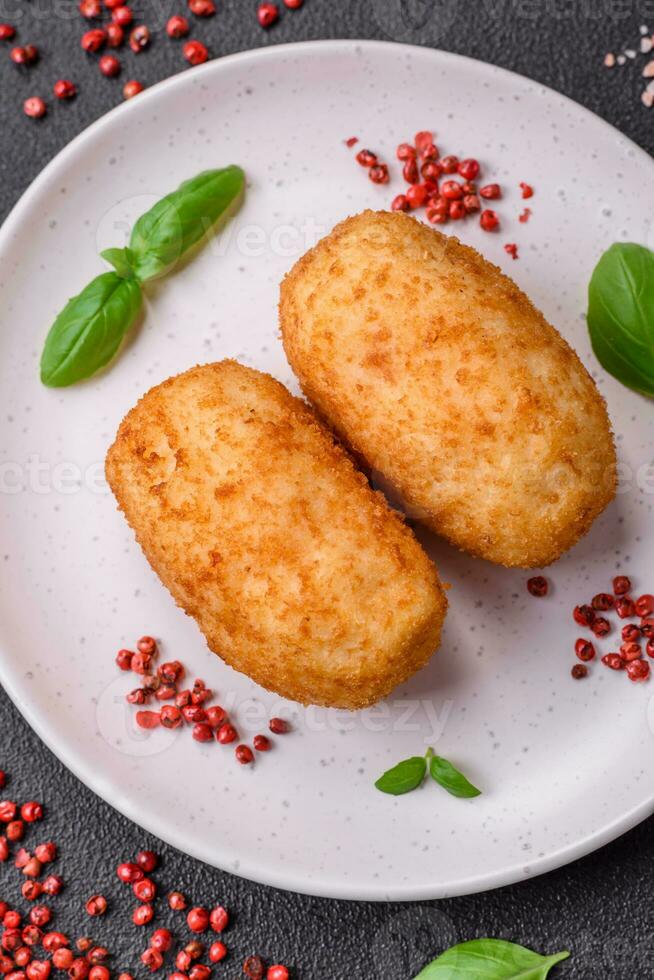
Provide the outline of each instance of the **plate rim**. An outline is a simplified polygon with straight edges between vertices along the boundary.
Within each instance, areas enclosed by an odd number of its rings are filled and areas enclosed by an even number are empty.
[[[654,813],[654,793],[621,816],[583,837],[531,862],[527,876],[523,863],[517,862],[498,870],[462,879],[452,886],[399,884],[383,891],[373,884],[363,885],[344,880],[337,885],[331,879],[307,878],[297,871],[252,866],[239,855],[239,870],[230,869],[228,855],[215,855],[215,859],[195,847],[193,837],[176,828],[170,835],[163,818],[142,814],[135,803],[104,782],[103,776],[78,758],[74,745],[62,741],[54,722],[43,721],[21,692],[18,675],[11,668],[11,656],[0,646],[0,683],[26,722],[65,767],[89,789],[133,823],[195,859],[226,872],[257,883],[310,896],[361,901],[423,901],[478,893],[523,881],[562,867],[597,850],[628,831]],[[529,83],[558,98],[614,135],[649,167],[654,161],[644,149],[610,123],[570,97],[528,76],[464,55],[432,47],[399,43],[393,41],[341,38],[275,44],[219,57],[202,66],[180,72],[153,85],[134,99],[116,106],[92,122],[59,151],[32,181],[9,212],[0,229],[0,262],[10,253],[14,230],[53,177],[65,171],[69,160],[119,114],[134,113],[166,96],[168,91],[210,76],[236,64],[278,58],[293,52],[318,51],[351,54],[358,49],[382,52],[392,48],[415,56],[467,64],[476,70],[506,77],[521,84]]]

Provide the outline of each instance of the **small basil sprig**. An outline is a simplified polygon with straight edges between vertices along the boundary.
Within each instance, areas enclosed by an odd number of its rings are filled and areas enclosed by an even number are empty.
[[[424,756],[405,759],[384,773],[375,783],[376,789],[391,795],[401,795],[422,786],[428,768],[432,779],[454,796],[461,798],[472,798],[480,795],[481,791],[471,784],[468,779],[447,760],[434,754],[433,749],[429,748]]]
[[[601,257],[592,275],[589,287],[589,301],[587,319],[592,346],[597,358],[606,370],[624,385],[649,396],[654,396],[654,253],[641,245],[630,243],[614,243]]]
[[[169,272],[181,256],[208,234],[218,220],[241,195],[246,180],[240,167],[231,166],[223,169],[206,171],[180,185],[176,191],[164,198],[138,220],[133,230],[128,247],[107,249],[101,254],[116,270],[96,277],[80,294],[70,300],[54,322],[47,336],[40,365],[42,383],[51,387],[66,386],[91,376],[115,356],[125,336],[134,323],[142,306],[142,284],[152,278]]]
[[[413,980],[479,980],[545,980],[553,966],[569,957],[570,953],[565,951],[549,956],[542,956],[520,945],[505,941],[485,938],[461,943],[450,948],[430,963]]]
[[[162,199],[149,211],[140,217],[133,228],[128,249],[132,253],[134,274],[142,282],[165,274],[187,250],[208,234],[212,227],[243,189],[244,175],[240,168],[233,166],[220,170],[205,171],[181,184],[178,189]]]
[[[107,272],[97,277],[77,296],[70,300],[55,320],[47,339],[41,362],[41,381],[49,387],[66,386],[89,376],[107,364],[116,353],[125,335],[135,321],[142,304],[141,286],[135,280],[122,278],[115,272]]]

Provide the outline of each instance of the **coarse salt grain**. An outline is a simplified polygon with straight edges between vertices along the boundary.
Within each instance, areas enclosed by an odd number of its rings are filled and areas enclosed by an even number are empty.
[[[626,49],[624,53],[628,59],[635,59],[637,52],[633,49]]]
[[[640,49],[641,53],[646,54],[650,53],[653,46],[651,37],[646,37],[641,40],[640,45]]]
[[[652,107],[654,103],[654,91],[645,90],[641,95],[641,100],[644,106],[648,108]]]

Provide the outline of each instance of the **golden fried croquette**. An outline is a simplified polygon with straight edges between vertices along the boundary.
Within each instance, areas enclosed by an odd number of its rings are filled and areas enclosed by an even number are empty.
[[[426,663],[438,645],[447,603],[436,570],[404,522],[369,485],[306,404],[293,396],[274,378],[229,360],[194,368],[151,389],[126,416],[107,455],[106,474],[110,485],[149,562],[178,603],[198,623],[212,651],[263,686],[295,701],[355,709],[377,702]]]
[[[615,495],[616,455],[604,401],[575,353],[511,279],[474,250],[401,213],[367,212],[344,221],[298,262],[282,283],[280,314],[285,351],[306,395],[347,445],[400,494],[407,512],[465,551],[503,565],[529,568],[550,564],[579,539]]]

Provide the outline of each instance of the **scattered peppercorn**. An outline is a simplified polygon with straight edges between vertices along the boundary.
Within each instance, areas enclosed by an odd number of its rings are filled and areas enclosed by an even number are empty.
[[[480,225],[482,229],[489,232],[498,229],[500,223],[497,214],[494,210],[489,209],[482,211],[480,218]]]
[[[178,39],[185,36],[189,33],[189,24],[187,19],[180,15],[173,15],[168,21],[166,25],[166,31],[169,37],[174,39]]]
[[[547,595],[549,590],[549,584],[547,579],[542,576],[535,576],[527,580],[527,588],[531,595],[538,597],[543,597]]]
[[[156,897],[156,885],[150,878],[143,878],[135,882],[132,887],[135,896],[141,903],[149,903]]]
[[[96,916],[103,915],[107,909],[107,899],[102,895],[95,895],[86,901],[85,907],[87,912],[90,916]]]
[[[208,60],[208,51],[206,47],[202,42],[196,40],[192,40],[185,43],[183,47],[183,56],[192,66],[196,66],[205,62]]]
[[[122,28],[130,26],[133,21],[133,12],[128,6],[124,5],[113,10],[112,15],[112,21]]]
[[[82,37],[80,42],[83,49],[88,53],[95,53],[101,49],[106,42],[107,38],[106,32],[100,28],[96,28],[85,33]]]
[[[213,0],[188,0],[188,5],[191,12],[198,17],[212,17],[216,12],[216,6]]]
[[[132,920],[136,926],[141,926],[148,924],[154,918],[154,910],[152,906],[148,904],[143,904],[134,909],[132,916]]]
[[[222,961],[227,954],[227,947],[220,941],[215,941],[210,946],[208,952],[208,956],[211,962],[214,963]]]
[[[175,891],[170,893],[168,896],[168,903],[170,908],[174,910],[184,910],[186,907],[186,900],[183,894]]]
[[[243,965],[243,973],[251,980],[263,980],[265,968],[261,957],[255,955],[247,958]]]
[[[145,25],[139,25],[131,31],[129,39],[129,45],[132,51],[137,54],[143,51],[150,43],[151,38],[149,28]],[[137,648],[141,654],[153,655],[156,650],[156,643],[152,637],[144,637],[137,643]]]
[[[209,925],[210,921],[209,914],[207,910],[201,907],[195,907],[190,909],[187,915],[187,924],[191,931],[198,933],[205,932]]]
[[[24,113],[29,117],[37,119],[43,117],[47,111],[47,106],[43,99],[39,97],[29,97],[24,101],[23,106]]]
[[[53,87],[53,92],[56,98],[63,100],[72,99],[76,94],[76,88],[73,82],[63,79],[56,81]],[[122,667],[123,671],[124,670],[129,668]]]
[[[116,48],[120,47],[123,43],[124,39],[124,31],[121,26],[113,22],[107,24],[105,29],[107,38],[106,42],[109,47]]]
[[[276,3],[264,2],[266,3],[260,3],[257,12],[257,18],[261,27],[267,29],[274,25],[279,18],[279,9]]]

